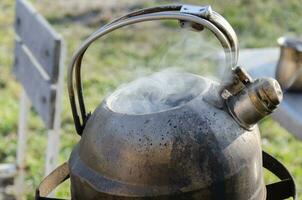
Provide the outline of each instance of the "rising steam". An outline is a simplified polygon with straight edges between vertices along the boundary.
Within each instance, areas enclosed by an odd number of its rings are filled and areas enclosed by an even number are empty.
[[[210,85],[210,81],[196,75],[175,69],[167,69],[165,70],[146,77],[140,78],[126,85],[121,87],[112,94],[108,99],[108,105],[113,111],[121,113],[136,114],[141,114],[152,113],[170,109],[176,107],[181,106],[207,91]]]
[[[119,88],[107,98],[107,105],[115,112],[131,114],[141,114],[152,113],[166,110],[183,105],[190,101],[199,95],[205,94],[210,87],[212,82],[209,78],[214,79],[229,79],[229,74],[224,73],[231,70],[226,70],[223,54],[223,50],[219,44],[202,38],[200,31],[199,33],[183,30],[179,38],[168,48],[166,53],[162,55],[160,60],[156,64],[162,68],[167,68],[167,66],[174,66],[174,68],[166,69],[149,76],[141,78]],[[184,69],[189,72],[180,71],[180,68]],[[203,77],[195,75],[200,73]],[[146,66],[147,69],[151,67]]]

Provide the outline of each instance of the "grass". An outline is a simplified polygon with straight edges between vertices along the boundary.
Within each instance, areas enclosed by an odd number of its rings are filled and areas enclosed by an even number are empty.
[[[96,42],[87,53],[84,62],[83,76],[86,100],[89,110],[93,110],[106,95],[112,91],[119,85],[135,78],[161,69],[167,66],[178,66],[199,73],[205,73],[198,68],[205,48],[210,46],[214,52],[219,46],[213,39],[208,40],[207,33],[201,37],[194,33],[177,32],[175,23],[166,22],[153,24],[149,23],[142,26],[135,26],[116,32],[101,42]],[[209,4],[229,20],[235,29],[239,37],[241,47],[257,47],[276,46],[276,39],[282,35],[294,35],[299,32],[302,26],[302,22],[299,18],[302,7],[300,0],[281,1],[267,0],[231,0],[217,1],[189,0],[185,3],[193,3],[202,5]],[[21,89],[20,85],[15,80],[11,71],[13,56],[13,42],[14,34],[12,25],[14,17],[14,0],[2,0],[0,6],[0,125],[0,162],[13,162],[16,151],[17,127],[19,107],[18,101]],[[109,8],[104,9],[100,3],[99,6],[86,4],[82,1],[76,0],[66,8],[57,0],[30,1],[37,7],[63,36],[66,41],[68,54],[66,63],[69,63],[71,55],[85,38],[99,26],[123,13],[127,13],[130,9],[157,4],[168,3],[170,1],[141,1],[135,4],[131,3],[116,5],[115,9]],[[302,143],[281,127],[270,118],[267,118],[260,123],[264,151],[265,149],[285,164],[293,174],[297,182],[298,193],[302,196],[302,156]],[[28,130],[29,134],[27,159],[28,165],[28,175],[26,184],[27,190],[27,197],[31,199],[35,188],[43,178],[44,162],[44,155],[46,143],[46,131],[41,121],[33,109],[30,115]],[[66,161],[73,147],[80,138],[75,134],[65,87],[63,118],[62,123],[62,140],[60,154],[60,162]],[[56,193],[61,197],[68,197],[68,182]],[[276,179],[266,173],[265,177],[267,182],[271,182]],[[182,47],[184,43],[189,44],[193,49]],[[88,15],[92,9],[95,15]],[[194,38],[190,41],[183,38]],[[212,59],[216,54],[211,54]],[[186,52],[181,56],[180,52]],[[81,19],[85,16],[85,21]]]

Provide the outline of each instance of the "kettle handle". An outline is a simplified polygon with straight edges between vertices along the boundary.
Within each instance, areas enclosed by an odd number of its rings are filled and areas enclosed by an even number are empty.
[[[206,27],[208,29],[213,33],[220,42],[225,52],[227,65],[232,69],[237,64],[238,56],[238,40],[235,32],[229,23],[219,14],[212,10],[210,6],[206,6],[202,7],[189,5],[165,5],[167,6],[162,6],[144,9],[130,13],[100,28],[86,39],[73,56],[71,64],[68,70],[68,90],[71,107],[77,133],[81,135],[90,114],[86,113],[82,90],[81,79],[81,67],[83,56],[88,48],[94,41],[103,36],[112,32],[117,29],[130,25],[146,21],[163,20],[179,20],[180,22],[191,23],[192,29],[196,25],[202,28]],[[75,87],[76,89],[77,100],[81,115],[81,121],[79,115],[75,95]],[[73,77],[75,75],[75,83]]]

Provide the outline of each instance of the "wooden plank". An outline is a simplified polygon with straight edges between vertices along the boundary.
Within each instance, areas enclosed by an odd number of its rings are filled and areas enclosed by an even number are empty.
[[[48,75],[39,64],[33,56],[29,50],[20,40],[16,40],[15,47],[15,56],[14,67],[13,69],[17,79],[21,82],[33,106],[40,116],[48,128],[52,128],[53,124],[54,116],[56,92],[56,86],[52,84]]]
[[[266,77],[271,77],[275,78],[275,73],[278,60],[279,56],[279,48],[264,48],[260,49],[246,49],[241,51],[239,58],[239,62],[250,74],[253,78]],[[298,138],[302,140],[302,93],[285,92],[282,103],[278,108],[272,115],[273,119],[277,121],[280,125],[292,133]]]
[[[63,41],[59,35],[55,32],[44,18],[25,0],[16,0],[16,8],[15,29],[16,33],[14,71],[16,77],[21,83],[25,91],[33,106],[44,122],[48,130],[48,142],[45,167],[47,173],[54,169],[56,165],[59,151],[61,120],[60,116],[61,110],[63,87],[63,56],[65,56],[65,49],[63,45]],[[26,122],[22,121],[20,125],[18,156],[18,161],[17,163],[20,168],[16,181],[16,186],[17,194],[22,194],[24,187],[24,180],[25,174],[24,167],[26,144],[26,137],[24,129]]]
[[[52,83],[56,82],[58,78],[59,66],[61,51],[61,37],[56,33],[45,19],[25,0],[17,0],[16,3],[15,31],[22,41],[28,48],[32,53],[33,55],[48,74]]]
[[[58,81],[57,86],[56,102],[53,126],[53,130],[48,130],[48,141],[46,153],[45,175],[47,175],[53,170],[57,167],[57,164],[60,146],[61,119],[62,101],[63,94],[64,76],[64,69],[63,65],[65,60],[66,50],[64,43],[63,42],[62,49],[62,55],[60,61],[59,75],[60,74]]]
[[[17,169],[17,176],[16,176],[14,181],[15,185],[15,195],[17,200],[21,200],[24,199],[25,191],[25,185],[26,163],[27,141],[27,124],[28,114],[31,106],[28,98],[25,91],[23,89],[22,92],[20,102],[20,110],[18,128],[18,142],[16,163]]]

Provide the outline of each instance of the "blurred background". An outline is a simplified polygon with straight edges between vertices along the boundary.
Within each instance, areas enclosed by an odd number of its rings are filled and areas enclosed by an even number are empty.
[[[180,31],[176,23],[164,22],[158,22],[137,26],[131,26],[111,34],[103,40],[95,43],[88,51],[84,60],[83,79],[83,86],[88,110],[93,111],[103,98],[112,92],[120,85],[143,75],[169,67],[176,67],[197,73],[207,73],[211,76],[221,78],[223,66],[218,42],[206,32],[199,36],[194,33]],[[301,16],[302,0],[290,0],[286,1],[276,0],[207,0],[168,1],[156,0],[150,1],[132,0],[30,0],[35,7],[64,38],[67,48],[66,67],[69,62],[73,53],[88,36],[99,27],[116,18],[133,10],[154,5],[173,3],[183,3],[201,5],[210,5],[227,19],[236,31],[241,48],[272,47],[277,47],[277,38],[284,35],[289,36],[301,36],[302,21]],[[21,86],[15,79],[12,73],[14,42],[14,0],[1,0],[0,5],[0,157],[0,163],[15,162],[19,107],[19,101]],[[260,122],[263,148],[286,165],[295,178],[297,183],[298,195],[302,197],[302,143],[269,117]],[[30,114],[28,132],[29,130],[27,162],[26,194],[28,199],[33,199],[35,189],[40,182],[44,174],[46,137],[44,124],[33,109]],[[60,156],[60,163],[67,160],[73,147],[80,138],[75,131],[67,94],[66,84],[64,84],[64,99],[62,117],[62,124]],[[69,197],[69,186],[66,182],[57,192],[58,197]],[[267,183],[275,181],[274,177],[266,173],[265,178]],[[207,64],[206,70],[199,69],[200,60]]]

